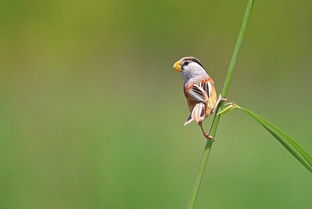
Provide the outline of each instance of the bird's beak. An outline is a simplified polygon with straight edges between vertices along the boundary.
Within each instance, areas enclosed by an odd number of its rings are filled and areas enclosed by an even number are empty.
[[[175,64],[173,66],[173,67],[175,71],[181,71],[182,70],[181,67],[180,61],[179,61],[175,62]]]

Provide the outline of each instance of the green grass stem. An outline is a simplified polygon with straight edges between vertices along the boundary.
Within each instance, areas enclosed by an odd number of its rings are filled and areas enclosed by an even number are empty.
[[[253,7],[254,1],[255,0],[248,0],[247,6],[245,12],[240,30],[238,36],[234,49],[233,53],[228,69],[224,84],[222,93],[222,97],[226,97],[232,80],[233,74],[241,45],[245,32],[248,21]],[[202,155],[200,163],[199,170],[194,187],[193,188],[192,194],[188,204],[187,209],[193,209],[195,205],[198,194],[207,163],[212,146],[212,140],[207,140]],[[209,133],[211,136],[215,137],[220,119],[220,115],[217,115],[219,109],[223,104],[221,103],[217,108]]]

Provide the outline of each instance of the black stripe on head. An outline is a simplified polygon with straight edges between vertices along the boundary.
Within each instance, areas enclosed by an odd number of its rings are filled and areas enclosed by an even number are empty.
[[[190,62],[194,62],[198,64],[203,68],[204,68],[200,61],[196,58],[194,57],[185,57],[181,59],[181,63],[182,65],[183,66],[189,63]]]

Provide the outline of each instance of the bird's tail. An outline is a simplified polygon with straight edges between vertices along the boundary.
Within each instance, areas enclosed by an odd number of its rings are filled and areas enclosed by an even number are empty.
[[[203,103],[199,103],[195,105],[191,113],[186,121],[185,120],[184,126],[185,126],[192,122],[193,121],[197,122],[195,123],[199,123],[199,122],[204,120],[205,118],[205,105]]]

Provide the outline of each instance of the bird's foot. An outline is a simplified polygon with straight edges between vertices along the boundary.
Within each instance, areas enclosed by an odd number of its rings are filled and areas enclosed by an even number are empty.
[[[206,139],[209,140],[215,141],[213,136],[212,136],[208,134],[205,133],[203,134]]]
[[[218,107],[221,101],[222,102],[227,102],[227,98],[223,98],[221,94],[219,94],[219,96],[216,102],[215,108],[212,110],[212,113],[216,113],[215,112]]]
[[[227,98],[220,97],[222,96],[220,95],[219,103],[220,102],[227,102]]]
[[[227,98],[223,98],[221,94],[219,94],[219,96],[217,100],[217,104],[219,104],[221,102],[227,102]]]

